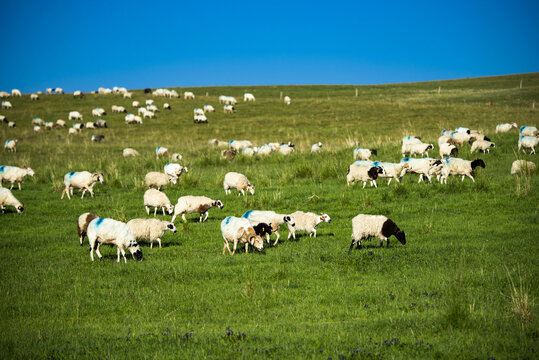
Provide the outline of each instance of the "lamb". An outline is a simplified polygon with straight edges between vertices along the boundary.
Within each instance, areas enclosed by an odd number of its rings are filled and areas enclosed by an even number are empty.
[[[526,153],[525,148],[530,148],[531,150],[531,154],[535,154],[535,147],[539,142],[539,138],[538,138],[534,136],[521,136],[519,137],[518,146],[518,150],[520,151],[522,147],[522,152]]]
[[[223,252],[223,256],[228,248],[229,254],[234,255],[238,243],[245,243],[245,249],[247,253],[249,243],[260,251],[263,249],[263,241],[261,237],[257,235],[253,227],[247,219],[228,216],[221,223],[221,230],[224,241]],[[230,251],[229,242],[234,243],[233,252]]]
[[[6,109],[11,110],[13,108],[11,103],[9,102],[11,101],[2,101],[2,109]]]
[[[489,153],[491,147],[495,147],[495,143],[491,142],[492,141],[481,140],[477,140],[472,143],[472,145],[470,151],[472,153],[477,150],[480,151],[484,152]]]
[[[167,175],[163,173],[157,172],[150,172],[145,175],[145,184],[149,187],[155,187],[159,190],[170,182],[174,183],[175,185],[175,179],[170,177]]]
[[[14,197],[14,196],[10,190],[6,188],[0,187],[0,209],[4,214],[5,210],[5,206],[11,206],[15,207],[16,211],[20,214],[24,211],[24,207],[22,203]]]
[[[388,248],[389,246],[389,237],[393,235],[404,245],[406,244],[406,239],[404,231],[401,231],[397,225],[390,219],[382,215],[375,215],[359,214],[352,219],[352,225],[353,229],[352,236],[352,241],[348,251],[349,254],[355,244],[358,249],[361,247],[361,240],[370,238],[371,237],[378,237],[380,241],[380,247],[382,247],[385,240]]]
[[[194,110],[194,114],[195,116],[198,115],[204,115],[204,113],[205,113],[203,109],[199,108],[195,108]]]
[[[170,231],[176,234],[177,230],[173,223],[156,219],[133,219],[126,223],[136,240],[140,240],[145,239],[150,240],[150,248],[153,248],[153,243],[156,239],[161,249],[161,239],[166,231]]]
[[[188,173],[188,168],[177,163],[167,163],[164,167],[164,173],[168,175],[172,180],[173,184],[176,184],[177,179],[180,177],[183,172]]]
[[[156,158],[159,159],[159,157],[166,156],[170,155],[169,154],[168,149],[164,147],[157,147],[156,150]]]
[[[230,140],[229,143],[229,147],[234,150],[239,151],[247,147],[251,147],[253,146],[251,142],[247,140]]]
[[[256,100],[253,94],[249,93],[245,93],[244,96],[244,102],[247,101],[252,102],[250,101],[255,102]]]
[[[171,221],[173,224],[176,217],[181,214],[183,221],[187,223],[186,214],[196,213],[200,214],[199,222],[205,222],[209,215],[209,209],[213,207],[217,207],[221,210],[224,206],[221,200],[214,200],[210,198],[203,196],[183,196],[178,199],[177,203],[174,208],[174,213],[173,217]],[[203,215],[205,216],[203,220]]]
[[[367,181],[370,181],[371,185],[377,187],[375,180],[378,178],[378,174],[382,173],[383,169],[378,167],[372,166],[368,166],[362,165],[356,162],[349,166],[346,179],[348,187],[349,185],[356,181],[363,181],[363,188],[365,188]]]
[[[91,141],[96,142],[101,142],[103,140],[105,136],[101,134],[93,134],[91,138]]]
[[[447,183],[447,179],[449,175],[462,175],[462,181],[464,180],[465,176],[467,176],[472,179],[473,182],[475,182],[474,177],[473,178],[475,168],[480,167],[485,168],[485,164],[483,160],[478,159],[471,161],[466,160],[458,158],[447,158],[443,164],[441,178],[440,183]]]
[[[280,236],[278,231],[281,225],[286,222],[288,226],[294,228],[295,226],[295,219],[293,215],[289,214],[279,214],[273,211],[266,211],[250,210],[242,215],[242,218],[248,219],[252,225],[256,225],[262,222],[270,225],[272,229],[272,232],[276,234],[276,239],[272,246],[276,245],[278,241]],[[269,234],[266,234],[266,239],[269,244],[270,238]]]
[[[311,148],[311,153],[319,153],[321,151],[322,147],[322,142],[318,142],[318,143],[313,144]]]
[[[458,152],[458,148],[456,146],[449,143],[443,143],[440,145],[440,149],[439,152],[441,157],[448,156],[457,156]]]
[[[417,144],[403,144],[401,148],[402,155],[403,157],[407,154],[413,155],[420,154],[423,156],[426,155],[428,158],[428,151],[434,149],[434,148],[433,144],[419,143],[421,144],[415,143]]]
[[[65,188],[62,193],[61,198],[62,200],[66,193],[69,199],[71,199],[70,194],[73,195],[73,188],[81,189],[82,193],[81,197],[82,199],[88,190],[93,198],[94,195],[93,188],[97,182],[104,184],[103,175],[100,173],[91,173],[87,171],[83,171],[81,172],[70,172],[65,174],[64,179]]]
[[[23,95],[21,94],[20,90],[16,89],[12,89],[11,94],[13,97],[18,96],[19,96],[19,97]]]
[[[106,128],[108,127],[106,121],[101,119],[99,119],[94,123],[95,125],[95,127],[100,128]]]
[[[435,168],[442,165],[441,161],[437,159],[427,158],[415,159],[417,158],[403,158],[399,163],[408,163],[409,167],[406,171],[410,173],[415,173],[420,175],[418,181],[418,183],[422,181],[425,176],[430,182],[435,170]]]
[[[387,185],[389,186],[393,178],[398,182],[400,182],[400,177],[401,179],[409,168],[409,163],[392,163],[375,161],[372,166],[378,167],[383,169],[383,172],[378,174],[378,177],[383,178],[390,178]]]
[[[235,172],[230,172],[225,175],[223,183],[224,191],[225,189],[225,194],[230,194],[232,188],[236,188],[239,196],[240,193],[245,196],[245,189],[253,195],[255,194],[255,185],[250,183],[246,176],[242,174]]]
[[[163,215],[165,215],[165,209],[171,215],[174,209],[168,197],[162,192],[158,190],[154,189],[148,189],[144,194],[143,198],[146,211],[149,216],[151,206],[154,207],[154,216],[156,216],[158,209],[162,209]]]
[[[17,183],[20,191],[21,189],[21,183],[25,176],[34,176],[35,174],[33,170],[30,167],[26,168],[21,168],[14,166],[1,165],[0,168],[0,187],[2,186],[2,182],[11,182],[10,190],[13,189],[14,184]]]
[[[353,150],[354,159],[358,159],[359,158],[362,160],[369,160],[372,155],[377,155],[377,150],[375,149],[371,149],[357,148]]]
[[[224,113],[234,113],[236,112],[236,108],[235,110],[234,106],[230,105],[224,105],[224,109],[223,107]]]
[[[537,136],[539,132],[538,131],[537,127],[533,126],[521,126],[519,130],[520,137],[521,136]]]
[[[64,127],[66,126],[66,122],[64,120],[58,119],[56,122],[56,126],[60,127]]]
[[[34,94],[34,93],[30,95],[30,99],[31,101],[35,101],[39,100],[39,96],[38,94]]]
[[[215,108],[211,105],[204,105],[203,107],[204,113],[211,112],[215,112]]]
[[[295,226],[291,226],[288,222],[289,233],[288,238],[292,237],[296,239],[295,233],[298,231],[304,231],[308,233],[310,237],[314,235],[316,239],[316,234],[317,227],[320,223],[324,222],[331,223],[331,219],[328,215],[324,213],[320,215],[310,212],[305,213],[301,211],[297,211],[291,214],[295,221]]]
[[[518,125],[515,123],[506,123],[502,124],[498,124],[496,127],[496,133],[504,133],[508,132],[513,128],[518,128]]]
[[[187,100],[193,100],[195,99],[195,95],[191,92],[186,92],[188,91],[184,92],[184,99]]]
[[[134,149],[130,148],[126,148],[124,149],[123,150],[123,156],[124,158],[133,157],[139,156],[139,152]]]
[[[532,161],[520,160],[516,160],[512,163],[511,170],[511,175],[528,175],[533,173],[536,167],[535,163],[531,162]]]
[[[86,212],[79,216],[77,223],[77,233],[79,237],[81,247],[83,245],[83,241],[85,236],[87,236],[87,231],[89,223],[93,220],[97,218],[99,218],[99,216],[95,214]]]
[[[236,150],[224,150],[221,152],[221,156],[227,160],[229,160],[230,161],[234,159],[237,153]]]
[[[68,116],[68,120],[77,120],[82,121],[84,116],[77,111],[71,111]]]
[[[91,250],[90,251],[91,260],[94,261],[93,253],[94,249],[100,260],[102,257],[99,248],[101,244],[111,244],[117,246],[117,262],[120,262],[120,252],[123,256],[125,264],[126,262],[125,251],[126,247],[131,253],[134,259],[141,261],[143,256],[142,251],[139,246],[129,228],[125,223],[108,218],[97,218],[90,222],[87,229],[87,234],[89,241]]]
[[[289,96],[285,96],[284,98],[284,102],[286,105],[290,105],[291,101],[291,98]]]
[[[10,152],[16,152],[16,146],[18,142],[18,140],[16,139],[13,140],[9,139],[5,141],[4,150],[6,150]]]

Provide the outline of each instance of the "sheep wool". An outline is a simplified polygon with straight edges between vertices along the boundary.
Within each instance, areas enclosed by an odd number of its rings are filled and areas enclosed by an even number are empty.
[[[527,148],[531,149],[531,153],[529,154],[535,154],[535,147],[539,142],[539,138],[538,138],[534,136],[520,136],[519,138],[518,145],[518,149],[520,152],[521,148],[523,152],[526,153],[525,149]]]
[[[245,191],[247,191],[253,195],[255,194],[255,185],[250,183],[246,176],[242,174],[234,172],[228,172],[225,176],[223,183],[224,191],[225,189],[225,194],[230,194],[231,190],[230,189],[234,188],[238,190],[238,196],[241,191],[241,195],[245,195]]]
[[[95,218],[89,224],[87,230],[87,234],[90,245],[90,256],[92,261],[94,261],[93,252],[95,251],[99,259],[103,258],[98,248],[103,244],[117,245],[117,262],[120,262],[120,254],[122,254],[125,263],[127,262],[125,254],[126,249],[130,251],[134,259],[141,261],[143,256],[142,251],[139,246],[129,228],[125,223],[109,218]]]
[[[188,222],[185,216],[187,214],[196,213],[200,214],[199,222],[203,222],[206,221],[209,215],[209,209],[213,207],[217,207],[221,210],[224,206],[221,200],[214,200],[208,197],[202,196],[183,196],[178,199],[177,203],[174,208],[174,215],[171,221],[172,223],[177,216],[181,214],[184,222]],[[203,215],[206,217],[203,220]]]
[[[496,133],[504,133],[508,132],[513,128],[518,128],[518,125],[515,123],[506,123],[502,124],[498,124],[496,127]]]
[[[320,223],[325,222],[330,223],[331,219],[328,215],[324,213],[319,215],[311,212],[306,213],[301,211],[297,211],[289,215],[291,215],[294,218],[295,226],[291,226],[290,223],[287,223],[289,231],[288,239],[292,238],[297,239],[295,235],[297,231],[310,233],[309,234],[310,237],[314,235],[315,239],[317,235],[317,227]]]
[[[537,127],[533,126],[521,126],[519,130],[520,136],[531,136],[529,137],[537,136],[539,132],[538,131]]]
[[[367,181],[370,181],[371,185],[377,187],[376,182],[377,177],[378,179],[378,174],[383,172],[383,169],[368,165],[366,166],[356,162],[349,166],[346,179],[347,183],[347,187],[357,181],[363,181],[363,188],[365,188]]]
[[[292,215],[288,214],[279,214],[274,211],[268,211],[250,210],[242,215],[242,218],[248,219],[252,225],[256,225],[263,222],[268,224],[272,227],[272,232],[276,234],[276,239],[273,245],[275,246],[279,239],[280,235],[278,231],[280,227],[283,223],[287,223],[291,227],[295,227],[295,219]],[[269,244],[270,238],[268,234],[266,239]]]
[[[378,150],[374,149],[357,148],[353,150],[354,159],[369,160],[372,155],[377,155],[377,151]]]
[[[94,195],[93,190],[94,185],[98,182],[102,184],[104,182],[102,173],[91,173],[87,171],[83,171],[81,172],[70,172],[64,175],[64,180],[65,188],[62,193],[61,198],[62,200],[66,193],[69,199],[71,199],[70,194],[73,195],[73,188],[81,189],[82,193],[81,197],[82,199],[88,190],[93,198]]]
[[[149,216],[151,206],[154,207],[154,215],[155,217],[158,209],[162,209],[163,215],[165,215],[165,209],[171,215],[174,209],[171,203],[167,196],[162,192],[158,190],[154,189],[148,189],[144,194],[143,198],[146,211]]]
[[[6,150],[10,152],[16,152],[16,146],[18,142],[18,140],[16,139],[13,140],[9,139],[5,141],[4,150]]]
[[[511,175],[523,175],[532,174],[535,170],[536,166],[534,162],[523,160],[516,160],[512,163],[511,170]]]
[[[448,156],[456,156],[458,153],[458,148],[454,145],[451,144],[447,142],[440,144],[440,147],[439,152],[441,157]]]
[[[495,143],[485,140],[477,140],[472,143],[472,145],[470,151],[472,153],[477,150],[483,152],[489,153],[491,147],[495,147]]]
[[[160,249],[161,247],[161,239],[166,231],[170,231],[175,234],[177,230],[173,223],[156,219],[134,219],[127,222],[127,225],[136,240],[142,240],[142,239],[150,241],[150,248],[153,248],[153,242],[157,240]]]
[[[15,207],[16,211],[20,214],[24,211],[24,207],[22,203],[18,200],[15,197],[10,190],[6,188],[0,187],[0,209],[4,214],[5,210],[5,206],[11,206]]]
[[[139,156],[139,152],[134,149],[130,148],[126,148],[124,149],[123,150],[123,156],[124,158],[133,157]]]
[[[375,161],[372,166],[383,169],[383,172],[378,173],[378,177],[383,178],[389,178],[387,186],[389,186],[393,178],[399,183],[401,178],[406,174],[407,169],[409,169],[409,163],[392,163]]]
[[[150,172],[145,175],[145,182],[146,186],[151,187],[149,188],[154,187],[158,189],[159,190],[170,182],[173,182],[173,179],[172,179],[167,175],[163,173],[157,172]]]
[[[81,247],[83,244],[84,237],[87,235],[87,229],[90,222],[95,219],[99,217],[98,215],[91,213],[86,212],[79,216],[77,223],[77,233],[79,237]]]
[[[227,216],[221,223],[221,230],[224,242],[223,251],[223,256],[228,248],[229,255],[234,255],[238,243],[245,244],[246,254],[248,251],[248,245],[250,244],[260,251],[263,249],[263,240],[255,231],[248,219],[231,216]],[[233,243],[233,251],[230,250],[229,243]]]
[[[1,165],[0,168],[0,187],[2,184],[2,182],[10,182],[11,184],[10,191],[12,188],[16,182],[20,191],[21,189],[21,182],[25,176],[33,176],[35,175],[34,171],[30,168],[21,168],[14,166]]]
[[[405,246],[406,242],[405,233],[399,229],[399,227],[390,219],[382,215],[373,215],[359,214],[352,219],[352,225],[353,229],[352,236],[352,241],[348,252],[350,252],[355,244],[357,248],[361,248],[361,240],[370,238],[371,237],[378,237],[380,241],[380,247],[382,247],[385,240],[389,248],[389,237],[393,235]]]

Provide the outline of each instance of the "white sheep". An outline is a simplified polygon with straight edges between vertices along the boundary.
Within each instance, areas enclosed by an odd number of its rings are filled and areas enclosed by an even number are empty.
[[[11,184],[10,191],[12,188],[16,182],[20,191],[21,189],[21,183],[25,176],[34,176],[35,174],[33,170],[30,167],[26,168],[21,168],[14,166],[1,165],[0,168],[0,186],[2,186],[2,182],[10,182]]]
[[[123,156],[124,158],[133,157],[139,156],[139,152],[134,149],[130,148],[126,148],[124,149],[123,150]]]
[[[102,258],[99,248],[101,244],[109,244],[117,246],[117,262],[120,262],[120,253],[122,254],[125,263],[127,262],[125,254],[125,249],[128,249],[131,253],[134,259],[138,260],[142,260],[143,254],[139,246],[129,228],[125,223],[108,218],[96,218],[89,223],[87,230],[87,234],[89,241],[91,250],[90,251],[91,260],[94,261],[93,253],[94,249],[99,259]]]
[[[506,123],[502,124],[498,124],[496,127],[496,133],[504,133],[508,132],[513,128],[518,128],[518,125],[515,123]]]
[[[238,152],[244,148],[253,146],[251,142],[247,140],[230,140],[229,143],[229,147],[232,149],[237,151]]]
[[[369,160],[372,155],[377,155],[377,151],[376,149],[356,148],[353,151],[354,159]]]
[[[16,127],[16,123],[12,121],[9,121],[8,124],[8,128],[14,128]]]
[[[46,92],[47,95],[51,95],[53,92],[53,88],[48,88],[47,87]]]
[[[471,161],[466,160],[458,158],[446,158],[443,164],[441,177],[440,182],[443,183],[447,183],[447,178],[451,175],[462,176],[462,182],[466,176],[470,178],[474,183],[475,181],[473,176],[475,168],[480,167],[485,168],[485,164],[482,159],[478,159]]]
[[[163,147],[157,147],[155,153],[156,151],[156,158],[159,159],[159,157],[166,156],[170,155],[169,154],[169,152],[167,148]]]
[[[164,103],[163,105],[163,109],[167,110],[171,110],[171,107],[169,103]]]
[[[451,139],[450,135],[443,135],[438,138],[438,144],[440,148],[443,144],[447,144],[454,145],[454,141]]]
[[[245,195],[246,190],[253,195],[255,194],[255,185],[250,183],[246,176],[242,174],[235,172],[229,172],[224,176],[223,186],[226,194],[231,194],[231,188],[236,188],[239,194]]]
[[[67,125],[65,121],[60,119],[59,118],[56,122],[56,126],[61,127],[65,127]]]
[[[383,172],[377,174],[379,178],[390,178],[387,185],[389,186],[393,178],[398,182],[400,182],[400,177],[401,179],[409,168],[409,163],[392,163],[375,161],[372,166],[378,167],[383,169]]]
[[[157,106],[153,105],[147,105],[146,109],[155,113],[155,112],[159,112],[159,108],[158,110]]]
[[[276,234],[276,239],[273,245],[275,246],[279,239],[280,235],[278,231],[282,224],[287,223],[291,227],[295,227],[295,218],[290,214],[279,214],[274,211],[269,211],[249,210],[241,216],[248,220],[252,225],[256,225],[260,223],[265,223],[271,226],[272,232]],[[266,233],[266,239],[269,244],[270,241],[270,235]]]
[[[184,99],[187,100],[194,100],[195,98],[195,97],[194,93],[190,92],[191,91],[188,91],[184,92]]]
[[[462,127],[457,127],[455,130],[455,132],[462,133],[470,134],[471,132],[472,131],[468,128]]]
[[[93,189],[94,185],[98,182],[102,184],[104,183],[103,176],[101,173],[91,173],[87,171],[80,172],[70,172],[64,175],[64,180],[65,188],[62,193],[61,198],[62,200],[65,194],[67,194],[68,199],[71,199],[70,192],[73,196],[73,189],[76,188],[82,190],[81,198],[83,198],[86,192],[89,191],[92,197],[94,196]]]
[[[244,96],[244,102],[247,101],[251,102],[255,102],[256,100],[253,94],[249,93],[245,93]]]
[[[79,237],[81,247],[83,245],[83,241],[85,236],[87,236],[87,229],[90,222],[95,219],[100,217],[97,215],[92,213],[86,212],[79,216],[77,223],[77,233]]]
[[[520,152],[521,148],[523,152],[526,153],[525,149],[530,147],[531,151],[531,154],[535,154],[535,145],[536,147],[538,143],[539,145],[539,138],[538,138],[534,136],[520,136],[518,142],[518,149]]]
[[[203,107],[204,113],[211,112],[215,112],[215,108],[211,105],[204,105]]]
[[[261,237],[257,235],[251,224],[247,219],[230,216],[227,216],[221,223],[221,230],[224,241],[223,252],[223,256],[228,248],[229,254],[234,255],[238,243],[245,243],[245,249],[247,253],[249,243],[260,251],[263,249],[263,241]],[[233,251],[230,250],[229,243],[233,243]]]
[[[75,129],[80,131],[81,130],[84,128],[84,124],[78,123],[74,123],[72,127]]]
[[[33,128],[34,132],[39,132],[41,131],[41,127],[37,125],[36,124]]]
[[[45,124],[45,128],[48,130],[52,130],[56,125],[56,123],[52,122],[46,122]]]
[[[6,98],[10,97],[10,93],[9,93],[5,91],[0,91],[0,98]]]
[[[404,231],[401,231],[397,225],[390,219],[382,215],[375,215],[359,214],[352,219],[352,226],[353,230],[352,235],[352,241],[348,252],[350,252],[355,244],[357,248],[361,248],[361,240],[370,238],[371,237],[378,237],[380,241],[380,247],[382,247],[384,240],[389,248],[389,237],[393,235],[404,245],[406,244],[406,239]]]
[[[76,91],[74,91],[73,96],[73,97],[77,97],[82,98],[84,97],[84,93],[82,91],[78,90]]]
[[[95,129],[96,127],[95,128],[95,123],[93,122],[85,122],[87,123],[83,126],[86,127],[88,129]]]
[[[6,150],[10,152],[16,152],[16,148],[18,141],[17,139],[12,139],[14,140],[9,139],[5,141],[4,150]]]
[[[182,161],[182,157],[183,158],[181,154],[177,153],[173,153],[171,156],[171,160],[176,161]]]
[[[409,173],[414,173],[419,175],[418,183],[422,181],[424,176],[431,182],[432,182],[431,178],[436,170],[436,168],[442,165],[441,161],[437,159],[427,158],[415,159],[417,158],[403,158],[399,163],[408,163],[409,167],[406,171]]]
[[[105,120],[99,119],[95,122],[95,126],[98,128],[107,128],[107,124]]]
[[[80,131],[74,128],[69,128],[68,133],[70,135],[77,135],[79,132]]]
[[[447,143],[442,143],[440,146],[439,152],[441,157],[450,156],[456,156],[458,153],[458,149],[456,146],[446,142]]]
[[[140,104],[139,101],[133,101],[132,103],[132,107],[138,108],[139,106],[140,108]]]
[[[125,123],[128,124],[143,124],[142,118],[139,116],[132,114],[127,114],[125,117]]]
[[[161,248],[161,239],[166,231],[170,231],[176,234],[177,230],[173,223],[156,219],[133,219],[126,223],[131,232],[134,236],[136,240],[140,240],[144,239],[150,241],[150,248],[153,248],[153,242],[157,240],[160,248]]]
[[[2,109],[6,109],[11,110],[13,107],[11,103],[9,102],[11,101],[2,101]]]
[[[516,160],[512,163],[511,170],[511,175],[525,175],[532,174],[535,170],[536,166],[534,162],[523,160]]]
[[[223,203],[219,200],[214,200],[208,197],[202,196],[183,196],[178,199],[177,203],[174,208],[174,214],[171,222],[173,222],[177,216],[181,214],[183,221],[187,223],[186,214],[197,213],[200,215],[199,222],[205,222],[209,215],[209,210],[213,207],[223,208]],[[204,214],[205,216],[203,220]]]
[[[226,101],[226,99],[227,97],[223,95],[222,95],[218,97],[219,101],[220,104],[224,104]]]
[[[218,139],[212,139],[208,141],[208,144],[213,145],[219,147],[227,147],[229,146],[229,142],[217,140]]]
[[[166,210],[171,215],[174,209],[174,208],[171,204],[171,202],[167,196],[162,192],[158,190],[154,189],[148,189],[144,194],[143,198],[144,202],[144,206],[148,215],[149,215],[151,207],[154,207],[154,216],[156,216],[158,208],[162,210],[164,216]]]
[[[401,141],[401,143],[402,145],[407,144],[421,144],[422,142],[420,137],[414,136],[405,136]]]
[[[198,124],[203,123],[208,123],[207,117],[203,114],[196,114],[198,115],[194,115],[194,123]]]
[[[450,136],[450,137],[453,141],[455,145],[457,145],[461,146],[465,143],[470,143],[471,139],[472,141],[473,136],[467,133],[459,132],[452,132]]]
[[[290,105],[291,101],[291,98],[289,96],[285,96],[284,98],[284,102],[286,105]]]
[[[481,140],[477,140],[472,143],[472,145],[470,151],[472,153],[477,150],[480,151],[484,152],[489,153],[491,147],[495,147],[495,143],[491,142],[492,141]]]
[[[15,197],[10,190],[6,188],[0,187],[0,209],[4,214],[5,210],[5,206],[11,206],[15,207],[16,211],[20,214],[24,211],[24,207],[22,203],[18,200]]]
[[[37,94],[32,93],[30,96],[30,100],[32,101],[36,101],[39,100],[39,95]]]
[[[155,113],[152,111],[146,110],[144,114],[143,113],[143,118],[148,118],[152,119],[155,118]]]
[[[234,98],[236,97],[228,96],[227,95],[225,102],[225,104],[230,105],[236,105],[238,103],[236,99]]]
[[[309,233],[310,237],[314,235],[315,239],[317,234],[317,227],[320,223],[325,222],[330,223],[331,219],[328,215],[324,213],[319,215],[311,212],[306,213],[301,211],[296,211],[290,215],[294,218],[295,226],[291,226],[291,224],[287,223],[289,231],[288,239],[292,238],[296,239],[295,233],[299,231]]]
[[[233,107],[235,106],[229,105],[224,105],[223,109],[224,111],[224,113],[235,113],[236,111],[237,110]]]
[[[167,163],[164,167],[164,173],[168,175],[171,179],[174,179],[174,184],[175,184],[177,180],[181,175],[183,172],[188,173],[188,168],[177,163]]]
[[[45,122],[40,118],[33,118],[32,121],[32,125],[44,126],[45,124]]]
[[[318,142],[318,143],[313,144],[311,148],[311,153],[319,153],[321,151],[322,147],[322,142]]]
[[[19,97],[23,95],[21,94],[20,90],[16,89],[12,89],[11,94],[11,95],[15,97],[15,96],[19,96]]]
[[[126,99],[131,99],[132,97],[132,93],[130,92],[126,92],[123,94],[123,98]]]
[[[199,108],[195,108],[193,111],[195,116],[198,115],[204,115],[204,113],[205,113],[203,109]]]
[[[537,127],[533,126],[521,126],[519,130],[519,135],[522,136],[537,136],[539,133]]]
[[[378,179],[378,174],[383,172],[383,169],[378,167],[368,165],[366,166],[357,161],[349,166],[346,179],[348,187],[349,186],[356,181],[363,181],[363,188],[365,188],[367,181],[370,181],[371,185],[377,187],[376,182],[377,177]]]
[[[83,119],[83,115],[77,111],[71,111],[68,116],[68,120],[77,120],[82,121]]]
[[[284,144],[280,146],[279,151],[282,155],[288,155],[295,151],[294,147]]]
[[[428,151],[434,149],[434,145],[432,144],[420,143],[416,143],[412,144],[403,144],[401,148],[402,155],[403,157],[407,154],[413,155],[420,154],[423,156],[427,156],[428,158]]]
[[[158,189],[158,190],[165,186],[171,181],[174,185],[175,183],[175,179],[170,177],[167,175],[163,173],[157,172],[150,172],[145,175],[145,184],[149,187],[154,187]]]
[[[258,148],[256,148],[246,147],[241,150],[241,154],[243,155],[252,157],[253,156],[258,153]]]
[[[58,87],[59,88],[57,88],[54,90],[55,94],[64,94],[64,93],[63,89]]]

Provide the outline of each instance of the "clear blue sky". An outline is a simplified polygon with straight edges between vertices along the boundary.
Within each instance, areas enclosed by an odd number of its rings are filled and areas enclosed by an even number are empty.
[[[0,91],[18,88],[24,92],[43,90],[48,87],[62,87],[67,91],[81,90],[88,91],[103,87],[124,86],[128,88],[222,85],[312,84],[372,84],[420,81],[495,75],[539,71],[539,1],[460,1],[287,1],[136,1],[40,1],[2,0],[0,16],[2,34],[0,38]]]

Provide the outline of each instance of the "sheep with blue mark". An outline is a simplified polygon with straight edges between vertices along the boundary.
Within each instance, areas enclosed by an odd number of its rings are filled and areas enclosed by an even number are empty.
[[[238,243],[245,244],[245,250],[247,254],[249,244],[250,244],[261,252],[263,249],[263,239],[257,234],[248,219],[228,216],[221,223],[221,230],[224,242],[223,251],[223,256],[228,248],[229,255],[234,255]],[[229,243],[233,243],[233,251],[230,250]]]
[[[81,189],[82,193],[81,197],[82,199],[88,190],[93,198],[94,195],[93,190],[94,185],[98,182],[102,184],[104,182],[102,173],[91,173],[87,171],[83,171],[81,172],[70,172],[64,175],[64,180],[65,188],[62,193],[61,198],[62,200],[66,193],[69,199],[71,199],[70,192],[73,196],[73,188]]]
[[[215,108],[211,105],[204,105],[203,108],[204,113],[211,112],[215,112]]]
[[[156,159],[159,159],[159,157],[168,156],[169,154],[169,152],[167,148],[163,147],[157,147],[155,151],[156,155]]]
[[[371,165],[366,162],[363,162],[362,160],[358,160],[350,165],[348,169],[346,180],[348,186],[357,181],[363,181],[363,187],[364,189],[368,180],[372,186],[377,187],[376,182],[377,176],[385,171],[382,168]]]
[[[375,161],[372,166],[378,167],[383,169],[384,171],[378,174],[378,178],[389,178],[387,185],[389,186],[393,179],[400,183],[400,179],[404,176],[409,168],[409,163],[394,163]]]
[[[419,159],[406,157],[406,158],[401,159],[400,163],[408,163],[409,167],[406,172],[412,173],[419,174],[418,183],[422,181],[424,176],[432,183],[431,177],[436,174],[436,168],[442,165],[442,161],[438,159],[428,158],[423,158]]]
[[[2,165],[0,168],[0,186],[2,186],[2,182],[10,182],[11,184],[10,191],[12,188],[16,182],[20,191],[21,189],[21,183],[25,176],[34,176],[35,174],[33,170],[30,167],[26,168],[22,168],[14,166]]]
[[[188,169],[187,166],[183,166],[177,163],[167,163],[164,167],[164,173],[168,175],[170,178],[172,183],[175,184],[183,172],[188,173]],[[180,157],[181,159],[181,154]]]
[[[117,245],[117,262],[120,262],[120,254],[122,254],[125,263],[127,262],[125,254],[126,249],[130,251],[134,259],[138,260],[142,260],[143,255],[139,245],[136,241],[134,236],[129,228],[125,223],[109,218],[96,218],[89,223],[87,230],[87,234],[90,245],[90,256],[92,261],[94,261],[93,251],[95,251],[99,259],[103,258],[98,248],[103,244]]]
[[[415,155],[420,155],[429,157],[428,156],[428,151],[434,149],[434,145],[432,144],[420,143],[404,143],[401,147],[401,151],[403,158],[406,154]]]
[[[7,139],[4,145],[4,150],[6,150],[9,152],[16,152],[16,148],[18,141],[17,139]]]
[[[472,143],[472,145],[470,151],[472,153],[477,150],[478,151],[489,153],[491,148],[495,147],[495,143],[485,140],[477,140]]]
[[[458,158],[446,158],[443,163],[441,171],[440,183],[447,183],[447,178],[451,175],[462,176],[462,182],[466,176],[470,178],[474,183],[475,181],[473,176],[474,174],[474,170],[478,167],[485,168],[486,165],[482,159],[476,159],[472,161],[462,159]]]
[[[519,130],[519,135],[522,136],[537,136],[539,132],[538,131],[537,127],[533,126],[521,126]]]
[[[518,149],[520,152],[521,148],[523,152],[526,153],[525,149],[527,148],[531,149],[531,153],[529,154],[535,154],[535,148],[539,143],[539,139],[535,136],[520,136],[518,142]]]
[[[279,214],[274,211],[269,211],[249,210],[242,215],[242,217],[248,220],[252,225],[256,225],[260,223],[265,223],[271,225],[272,231],[276,235],[276,239],[272,246],[275,246],[280,238],[279,229],[282,224],[287,223],[289,227],[295,227],[295,221],[294,217],[290,214]],[[266,234],[266,239],[269,244],[270,238],[269,234]]]
[[[406,239],[404,231],[401,231],[397,225],[390,219],[382,215],[375,215],[359,214],[352,219],[352,228],[353,226],[352,239],[353,239],[349,248],[348,254],[356,244],[356,248],[361,248],[361,240],[365,239],[366,240],[372,237],[378,237],[380,241],[380,247],[382,247],[384,240],[389,248],[389,237],[393,235],[404,245],[406,244]]]
[[[353,151],[354,159],[369,160],[372,155],[377,155],[377,151],[376,149],[356,148]]]
[[[150,241],[150,248],[153,248],[153,242],[157,241],[159,245],[159,248],[161,248],[161,239],[166,231],[170,231],[175,234],[177,230],[173,223],[166,221],[155,219],[133,219],[126,223],[136,240],[140,240],[144,239]]]

